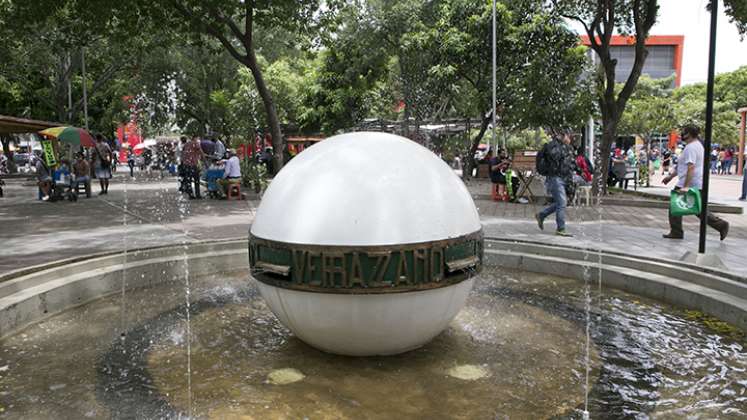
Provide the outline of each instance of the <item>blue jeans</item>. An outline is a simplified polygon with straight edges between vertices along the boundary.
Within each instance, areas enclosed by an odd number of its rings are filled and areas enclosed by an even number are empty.
[[[546,187],[547,191],[552,197],[554,202],[548,207],[542,210],[539,214],[540,218],[543,220],[553,213],[556,213],[556,220],[557,230],[561,230],[565,229],[565,214],[567,202],[567,199],[564,181],[560,177],[550,176],[546,180]]]
[[[743,177],[742,188],[741,197],[739,197],[743,199],[747,198],[747,168],[743,168]]]

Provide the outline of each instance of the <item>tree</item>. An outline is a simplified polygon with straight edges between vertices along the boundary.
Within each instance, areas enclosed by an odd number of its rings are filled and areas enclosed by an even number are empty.
[[[621,118],[618,128],[621,133],[639,135],[648,145],[652,134],[668,134],[677,124],[675,113],[675,104],[672,97],[673,91],[671,87],[674,80],[674,76],[662,79],[655,80],[644,74],[640,79],[634,92],[628,102],[627,111]],[[619,89],[623,87],[618,84]]]
[[[724,0],[725,10],[727,15],[731,17],[731,21],[737,26],[737,28],[743,37],[747,32],[747,3],[743,0]]]
[[[501,127],[510,131],[538,127],[556,128],[581,126],[592,110],[582,98],[589,98],[587,87],[581,76],[586,61],[583,50],[578,47],[577,36],[564,27],[559,19],[542,11],[540,2],[530,0],[497,4],[497,70],[496,103],[492,106],[491,56],[492,51],[490,3],[478,3],[468,0],[449,0],[440,10],[435,40],[441,59],[439,66],[444,73],[454,75],[466,88],[459,93],[471,99],[469,104],[481,114],[480,127],[465,157],[467,164],[465,173],[469,176],[474,154],[490,123],[494,109]]]
[[[713,142],[720,145],[735,145],[738,139],[739,114],[735,111],[747,102],[747,65],[734,71],[717,75],[714,82],[714,101]],[[681,87],[674,90],[673,97],[678,125],[691,123],[703,127],[705,123],[705,98],[706,86],[704,82]]]
[[[598,180],[595,185],[605,190],[609,166],[609,158],[612,144],[616,141],[620,121],[641,74],[648,52],[645,43],[651,28],[657,20],[658,0],[552,0],[551,4],[555,12],[567,19],[580,23],[589,39],[590,46],[599,59],[599,95],[598,100],[602,123],[602,136],[595,176]],[[634,60],[631,71],[621,89],[616,89],[616,73],[617,59],[612,57],[610,46],[614,32],[629,33],[633,36]]]
[[[137,3],[139,7],[157,26],[172,25],[186,33],[209,36],[217,40],[229,54],[251,72],[255,85],[263,104],[274,147],[275,170],[279,170],[283,165],[285,145],[280,126],[276,105],[266,79],[257,54],[255,31],[257,27],[278,28],[292,32],[309,31],[317,24],[325,20],[336,8],[333,3],[324,3],[320,0],[224,0],[207,2],[199,0],[165,0],[155,1],[143,0]],[[131,5],[117,8],[120,13]],[[124,11],[130,17],[130,11]]]
[[[345,32],[328,44],[324,54],[334,60],[327,60],[321,72],[324,87],[317,94],[325,100],[314,101],[309,107],[338,110],[336,127],[345,127],[370,116],[375,108],[380,115],[400,101],[404,104],[402,117],[403,131],[407,133],[411,117],[415,121],[478,115],[479,129],[460,152],[469,165],[492,120],[491,49],[491,2],[466,0],[442,0],[430,2],[381,0],[368,2],[368,6],[346,15],[344,28],[350,28],[351,37]],[[497,107],[501,126],[509,131],[538,127],[561,127],[581,125],[591,111],[591,98],[588,81],[580,79],[586,60],[583,48],[579,48],[577,36],[563,26],[560,19],[542,11],[540,1],[499,2],[497,6],[497,40],[498,62]],[[367,99],[373,97],[385,100],[380,107],[371,106]],[[383,94],[380,89],[383,80],[390,89]],[[319,104],[335,104],[323,108]],[[464,173],[469,176],[469,167]]]

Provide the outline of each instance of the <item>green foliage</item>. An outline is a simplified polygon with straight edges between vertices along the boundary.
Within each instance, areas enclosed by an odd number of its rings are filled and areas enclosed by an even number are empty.
[[[735,145],[738,141],[738,135],[739,115],[736,111],[747,104],[747,65],[734,71],[717,75],[714,82],[714,113],[712,142],[724,145]],[[688,123],[693,123],[701,127],[705,127],[705,109],[706,87],[705,82],[677,88],[672,95],[676,104],[677,116],[677,125]]]
[[[665,134],[670,132],[677,124],[675,104],[672,98],[673,91],[671,87],[673,83],[674,77],[656,80],[651,79],[648,75],[642,75],[635,90],[628,101],[626,111],[622,116],[618,128],[620,133],[639,135],[647,141],[652,134]]]
[[[747,34],[747,2],[743,0],[724,0],[724,4],[726,13],[737,27],[740,33],[743,36]]]
[[[621,119],[619,127],[619,133],[638,135],[646,139],[653,134],[665,134],[685,124],[693,124],[705,128],[705,109],[706,87],[705,83],[693,84],[674,89],[670,88],[672,79],[653,80],[646,76],[642,76],[637,87],[630,99],[625,113]],[[735,111],[747,104],[747,66],[734,71],[716,76],[714,87],[714,113],[712,141],[717,144],[726,145],[735,145],[738,141],[739,114]]]
[[[366,118],[392,118],[397,103],[404,102],[404,119],[433,120],[452,117],[483,116],[491,110],[491,2],[477,2],[470,0],[408,1],[385,1],[381,0],[345,10],[340,16],[345,22],[337,37],[327,42],[321,56],[321,68],[306,98],[308,112],[305,116],[306,126],[330,132],[352,126]],[[592,109],[592,97],[589,82],[579,79],[586,62],[584,50],[578,47],[578,38],[557,19],[542,11],[538,1],[506,2],[497,4],[498,100],[501,125],[510,130],[539,126],[573,126],[583,124]]]
[[[265,190],[268,184],[268,174],[265,166],[259,163],[254,159],[242,159],[240,165],[242,177],[242,186],[252,188],[255,192],[260,193]]]

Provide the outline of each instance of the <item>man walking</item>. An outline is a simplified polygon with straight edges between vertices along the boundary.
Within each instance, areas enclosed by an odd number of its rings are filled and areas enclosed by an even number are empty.
[[[200,188],[200,174],[199,163],[205,156],[202,150],[198,136],[194,136],[191,141],[186,142],[182,151],[181,157],[182,167],[185,182],[185,186],[191,200],[192,199],[201,199]],[[193,194],[192,185],[194,185],[194,192]]]
[[[700,141],[699,137],[700,131],[698,127],[693,125],[686,125],[681,130],[680,137],[687,143],[681,155],[674,170],[661,181],[666,184],[676,176],[678,180],[674,190],[684,194],[691,188],[702,189],[703,185],[703,176],[704,148]],[[669,216],[670,232],[663,235],[664,238],[671,239],[684,239],[684,234],[682,224],[682,216],[673,216],[670,212]],[[705,216],[708,225],[719,232],[722,241],[726,238],[729,230],[729,222],[719,218],[708,212]],[[698,217],[705,217],[702,213]]]
[[[556,235],[569,237],[573,236],[567,232],[565,226],[565,215],[567,200],[566,187],[572,185],[572,180],[575,169],[574,152],[570,145],[571,139],[570,135],[566,133],[561,137],[557,137],[552,141],[544,146],[537,159],[537,171],[546,177],[546,188],[548,193],[554,199],[552,204],[535,215],[539,228],[544,230],[544,221],[551,213],[556,213]]]

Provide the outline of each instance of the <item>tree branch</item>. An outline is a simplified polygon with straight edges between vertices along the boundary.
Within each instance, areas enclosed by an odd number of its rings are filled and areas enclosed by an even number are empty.
[[[205,33],[214,37],[224,46],[231,56],[240,62],[246,64],[247,62],[247,56],[241,54],[231,43],[221,31],[206,23],[183,5],[177,0],[171,0],[171,3],[178,12],[187,19],[193,22],[201,27]]]

